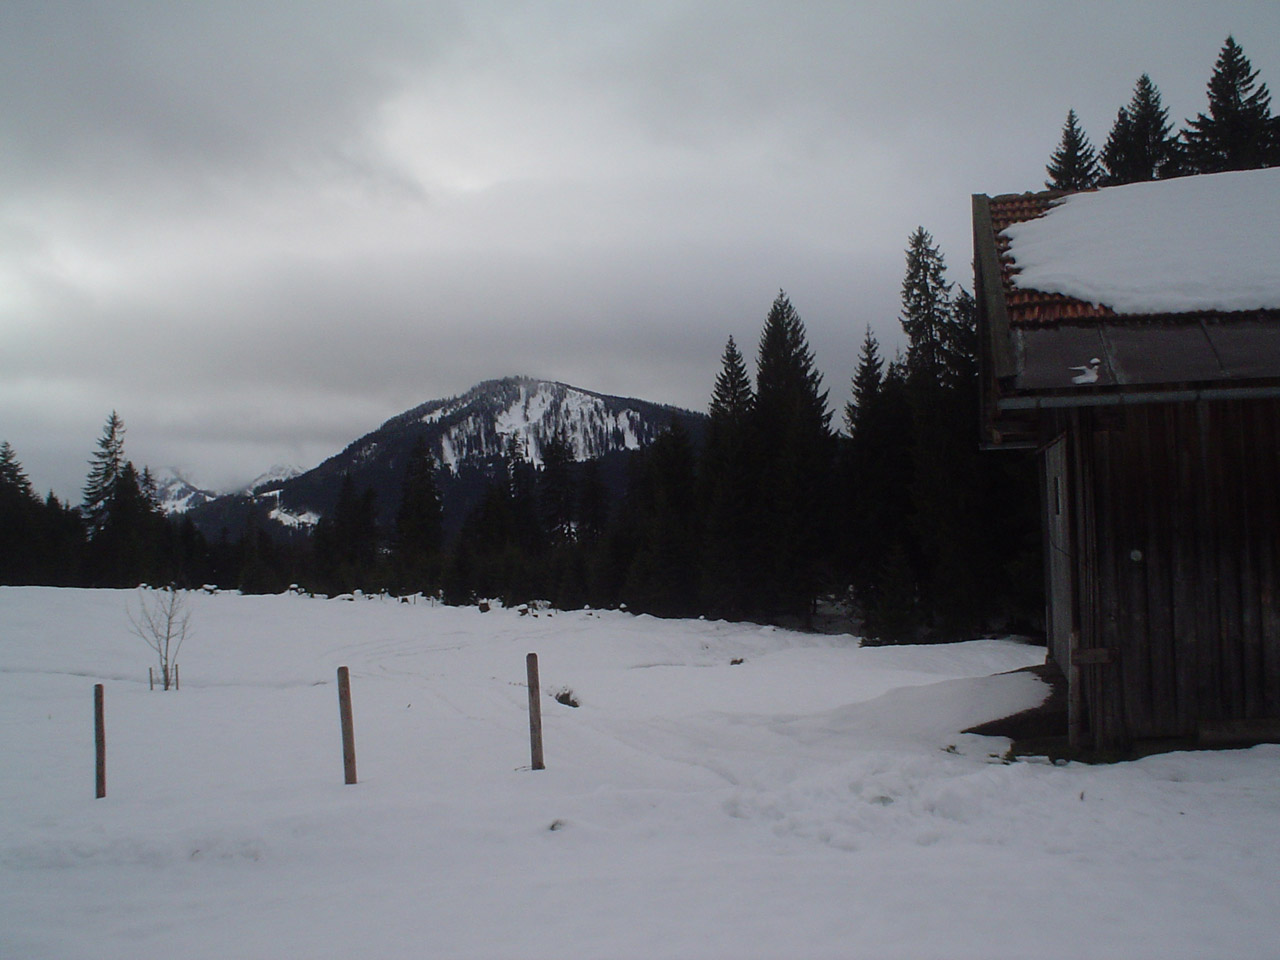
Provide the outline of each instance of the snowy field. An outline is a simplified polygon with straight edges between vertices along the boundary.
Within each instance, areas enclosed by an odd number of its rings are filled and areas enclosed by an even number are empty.
[[[571,958],[1239,958],[1280,956],[1280,748],[1166,755],[1106,767],[999,761],[1008,743],[956,731],[1040,702],[1046,688],[1030,674],[996,675],[1043,660],[1043,649],[995,639],[945,646],[858,649],[853,638],[809,636],[755,626],[580,612],[533,616],[390,602],[196,595],[192,635],[181,652],[181,692],[148,692],[149,650],[130,632],[125,610],[133,592],[0,588],[0,956],[7,958]],[[540,654],[547,770],[530,771],[524,654]],[[335,676],[339,664],[351,668],[359,784],[343,785]],[[105,683],[108,797],[93,799],[92,688]],[[576,710],[550,698],[564,686],[582,703]]]

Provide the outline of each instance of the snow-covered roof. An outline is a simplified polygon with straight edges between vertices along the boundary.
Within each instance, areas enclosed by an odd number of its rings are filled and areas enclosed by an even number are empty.
[[[1104,305],[1121,314],[1153,314],[1280,309],[1280,167],[1126,185],[1070,195],[1054,203],[1043,217],[1009,225],[1004,232],[1015,270],[1011,279],[1017,288],[1062,294],[1081,301]]]

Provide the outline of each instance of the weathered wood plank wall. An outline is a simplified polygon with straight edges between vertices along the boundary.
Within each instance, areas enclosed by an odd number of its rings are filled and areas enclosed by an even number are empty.
[[[1280,401],[1251,400],[1163,406],[1134,406],[1103,421],[1085,410],[1072,418],[1071,443],[1076,573],[1081,647],[1110,651],[1110,661],[1084,667],[1089,719],[1096,748],[1116,748],[1136,739],[1194,735],[1203,722],[1280,717]]]

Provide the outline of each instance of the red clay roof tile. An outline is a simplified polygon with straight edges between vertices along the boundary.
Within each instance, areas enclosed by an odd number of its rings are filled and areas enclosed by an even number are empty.
[[[1065,296],[1015,286],[1012,277],[1019,271],[1009,254],[1009,240],[1003,231],[1011,225],[1044,216],[1056,201],[1067,195],[1059,190],[1038,193],[1002,195],[990,199],[990,209],[1010,325],[1016,326],[1042,326],[1064,321],[1076,322],[1115,317],[1115,312],[1106,306],[1093,304]]]

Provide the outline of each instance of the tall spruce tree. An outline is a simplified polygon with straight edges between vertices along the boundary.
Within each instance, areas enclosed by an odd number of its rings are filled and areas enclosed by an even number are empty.
[[[400,586],[414,590],[424,590],[434,585],[432,571],[443,541],[443,516],[441,496],[436,480],[436,463],[424,440],[419,439],[410,451],[401,488],[401,501],[395,519],[393,554]]]
[[[1101,182],[1106,186],[1154,180],[1169,175],[1175,166],[1178,146],[1177,138],[1170,135],[1172,129],[1167,109],[1163,107],[1159,90],[1145,72],[1138,80],[1129,104],[1119,110],[1115,123],[1101,152],[1101,162],[1106,171]]]
[[[125,425],[114,409],[108,419],[90,464],[91,468],[84,489],[83,512],[89,526],[90,533],[94,534],[103,526],[112,496],[124,465],[124,441]]]
[[[976,303],[963,288],[953,297],[919,297],[918,290],[947,290],[942,253],[931,244],[913,243],[909,249],[903,289],[903,326],[908,338],[906,394],[910,412],[910,429],[898,433],[910,442],[910,503],[902,508],[910,527],[882,534],[888,548],[880,553],[880,566],[870,570],[866,604],[871,629],[887,638],[910,635],[904,616],[908,613],[946,638],[970,636],[999,611],[1001,574],[1010,570],[1010,559],[1022,545],[1004,537],[1003,519],[1022,498],[1022,490],[1003,489],[1009,508],[989,497],[1004,466],[979,450],[976,411],[978,402]],[[934,355],[934,329],[938,340],[937,362],[930,366],[920,358]],[[934,278],[926,287],[913,279],[923,273]]]
[[[4,491],[5,495],[15,495],[26,500],[33,500],[37,499],[28,477],[17,457],[15,450],[8,441],[0,442],[0,491]]]
[[[1182,135],[1190,168],[1197,173],[1211,173],[1267,167],[1280,163],[1280,126],[1270,111],[1270,94],[1265,84],[1257,83],[1258,74],[1232,36],[1228,36],[1218,58],[1208,86],[1208,114],[1201,113],[1187,123]]]
[[[709,425],[702,463],[703,514],[706,528],[702,575],[703,603],[711,614],[732,619],[741,618],[749,607],[754,588],[750,558],[752,519],[753,467],[749,420],[754,402],[754,393],[744,360],[732,336],[727,341],[709,408]]]
[[[560,546],[570,543],[575,539],[576,521],[577,492],[573,470],[575,461],[572,445],[562,428],[544,441],[541,448],[542,468],[538,475],[537,495],[545,529],[552,545]]]
[[[601,475],[599,460],[584,461],[579,478],[577,511],[579,519],[578,533],[580,542],[590,545],[595,544],[604,534],[608,524],[610,507],[609,491]]]
[[[88,562],[91,581],[96,586],[121,587],[134,586],[141,582],[169,581],[162,555],[163,543],[167,529],[164,519],[143,488],[141,475],[130,461],[124,460],[112,485],[110,497],[100,515],[100,523],[90,540]]]
[[[766,615],[793,614],[807,617],[824,586],[824,571],[830,558],[830,484],[834,452],[827,401],[801,319],[784,292],[779,291],[762,330],[757,361],[756,392],[751,419],[752,444],[757,468],[757,488],[753,500],[755,513],[753,558],[763,575],[758,597]]]
[[[951,302],[944,330],[942,382],[953,389],[976,388],[978,371],[977,305],[973,295],[962,286]]]
[[[963,291],[952,300],[943,255],[923,228],[918,228],[908,247],[903,286],[902,325],[908,339],[907,368],[913,439],[912,462],[911,513],[917,550],[912,554],[903,543],[903,556],[914,558],[918,580],[926,589],[922,598],[926,612],[940,611],[940,597],[963,593],[972,579],[963,556],[972,546],[973,504],[977,452],[975,411],[976,407],[972,296]],[[957,625],[949,606],[945,611],[948,627]],[[895,577],[901,569],[895,560]]]
[[[916,443],[912,396],[905,358],[899,355],[886,364],[879,388],[859,409],[857,430],[850,441],[844,498],[847,533],[844,539],[844,561],[848,577],[864,614],[866,636],[889,638],[881,627],[902,614],[897,601],[903,596],[915,597],[914,571],[904,558],[918,555],[913,499]],[[894,640],[900,637],[891,631]]]
[[[631,495],[636,543],[623,588],[623,599],[631,608],[661,616],[692,616],[697,612],[700,538],[694,452],[689,437],[677,420],[642,453]]]
[[[937,383],[942,381],[947,363],[948,343],[952,336],[949,328],[953,319],[950,293],[952,285],[945,279],[945,262],[942,254],[929,232],[922,225],[911,234],[906,252],[907,266],[901,289],[902,303],[901,323],[908,340],[906,364],[909,379]]]
[[[1050,178],[1044,183],[1048,189],[1072,191],[1088,189],[1097,185],[1100,174],[1095,151],[1080,125],[1074,109],[1070,109],[1064,125],[1060,142],[1046,168]]]
[[[893,448],[893,437],[883,435],[880,425],[882,417],[881,391],[884,379],[884,362],[879,351],[879,344],[868,324],[860,351],[859,364],[851,380],[852,397],[845,407],[845,424],[849,438],[840,444],[839,470],[840,490],[836,502],[836,516],[840,532],[837,559],[845,582],[852,587],[855,597],[864,599],[868,583],[866,575],[870,556],[880,547],[873,526],[885,508],[886,484],[886,461]]]
[[[737,347],[734,338],[729,336],[722,357],[722,368],[717,377],[709,409],[709,414],[713,427],[732,428],[744,423],[750,411],[754,395],[744,359]]]
[[[858,367],[851,381],[851,399],[845,407],[845,423],[850,437],[857,437],[860,425],[864,424],[869,416],[872,404],[879,392],[883,379],[883,360],[879,353],[879,344],[868,324],[860,351]]]
[[[313,537],[313,553],[321,589],[331,594],[371,587],[379,547],[375,491],[368,486],[363,493],[358,495],[350,473],[344,473],[337,500],[331,514],[325,516],[317,523]]]
[[[0,443],[0,584],[22,584],[34,582],[35,571],[31,559],[40,535],[41,505],[22,466],[9,442]]]
[[[78,508],[62,504],[51,491],[44,500],[44,532],[36,582],[57,586],[82,585],[82,565],[86,539],[86,527],[84,519]]]

